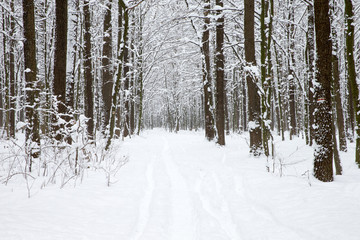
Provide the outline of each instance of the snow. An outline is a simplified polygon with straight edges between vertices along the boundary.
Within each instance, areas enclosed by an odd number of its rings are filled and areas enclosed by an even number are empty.
[[[353,161],[355,144],[350,144],[348,153],[341,153],[344,176],[335,176],[335,181],[331,183],[321,183],[312,176],[313,149],[305,144],[303,139],[296,138],[292,141],[282,142],[279,138],[275,137],[276,159],[267,161],[265,157],[256,158],[249,156],[248,135],[228,135],[226,147],[219,147],[213,142],[205,141],[203,132],[190,132],[168,133],[163,130],[156,129],[126,140],[118,151],[119,158],[126,154],[129,158],[129,162],[121,168],[113,180],[117,182],[107,188],[106,177],[102,171],[88,170],[81,184],[69,184],[60,190],[58,185],[51,185],[41,190],[32,187],[32,197],[28,198],[25,184],[20,181],[10,181],[8,185],[0,184],[0,240],[23,239],[29,240],[54,239],[101,239],[152,240],[190,240],[194,239],[219,240],[243,240],[272,239],[279,240],[344,239],[351,240],[360,239],[360,172]],[[266,166],[270,167],[270,172],[266,172]]]

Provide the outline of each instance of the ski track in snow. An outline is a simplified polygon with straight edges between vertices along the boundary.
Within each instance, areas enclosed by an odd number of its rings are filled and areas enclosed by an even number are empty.
[[[135,240],[139,240],[140,238],[143,234],[146,228],[150,215],[150,210],[151,202],[153,198],[153,193],[155,185],[155,181],[153,176],[154,168],[154,159],[152,159],[150,163],[148,165],[146,171],[146,176],[147,188],[141,203],[139,207],[139,213],[138,220],[135,232],[135,236],[131,239]]]
[[[220,183],[213,172],[211,175],[213,182],[215,186],[217,196],[208,194],[208,196],[203,193],[202,186],[204,180],[204,176],[202,179],[197,185],[197,190],[202,206],[207,213],[213,218],[214,218],[219,225],[221,229],[226,235],[226,239],[242,239],[237,231],[237,227],[232,218],[228,204],[221,192],[221,188]]]
[[[194,210],[193,204],[190,197],[189,188],[183,177],[178,170],[178,169],[172,158],[171,151],[168,140],[164,136],[163,140],[164,142],[164,146],[162,150],[162,160],[165,165],[168,174],[170,178],[171,195],[172,203],[172,211],[171,234],[171,239],[174,240],[184,240],[182,239],[193,240],[198,239],[196,235],[197,234],[195,221]]]

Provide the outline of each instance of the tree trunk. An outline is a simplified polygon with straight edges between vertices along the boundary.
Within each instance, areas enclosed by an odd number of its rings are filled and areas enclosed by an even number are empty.
[[[250,152],[255,156],[261,155],[262,149],[262,141],[260,123],[260,115],[261,111],[260,106],[260,97],[258,94],[259,90],[257,84],[256,85],[257,80],[252,72],[251,68],[255,67],[256,63],[255,56],[255,48],[254,25],[254,0],[244,0],[244,7],[245,10],[244,15],[244,28],[245,50],[245,59],[248,65],[246,71],[246,78],[248,89],[248,104],[249,118],[250,144]]]
[[[65,124],[59,124],[59,118],[66,120],[70,120],[64,115],[67,113],[66,98],[66,76],[67,54],[67,32],[68,28],[67,24],[68,16],[67,18],[68,12],[67,8],[68,6],[67,0],[56,0],[56,23],[55,38],[54,73],[53,90],[53,94],[56,98],[55,109],[55,114],[53,117],[53,132],[55,139],[59,141],[64,137],[63,133],[59,133],[64,130]]]
[[[314,10],[313,6],[309,4],[307,8],[308,14],[308,23],[307,44],[307,49],[308,65],[307,63],[308,69],[307,68],[308,78],[308,89],[307,89],[309,108],[309,145],[312,146],[314,135],[314,131],[313,127],[314,121],[314,104],[315,106],[313,94],[314,95],[313,89],[314,71],[314,66],[315,56],[314,51],[315,47],[314,42],[315,44],[315,38],[314,33],[315,35],[314,26]]]
[[[130,82],[130,76],[129,71],[130,73],[129,62],[129,52],[128,39],[128,35],[127,35],[125,36],[124,37],[124,48],[123,50],[124,52],[122,60],[124,77],[124,83],[123,87],[124,93],[124,122],[123,137],[126,137],[130,135],[130,130],[131,132],[130,125],[130,103],[131,99]],[[127,19],[129,17],[127,11],[125,11],[124,18],[126,15]]]
[[[261,41],[260,45],[261,61],[261,81],[263,92],[261,96],[261,101],[262,119],[261,123],[262,131],[262,139],[265,156],[269,156],[269,147],[268,142],[270,135],[270,131],[268,123],[270,119],[270,103],[268,100],[270,87],[269,82],[269,78],[267,78],[267,67],[266,63],[267,53],[267,39],[266,34],[267,28],[265,23],[265,19],[267,10],[267,5],[265,0],[261,0],[260,28]]]
[[[119,56],[118,59],[119,61],[117,77],[114,88],[112,96],[112,100],[110,118],[110,127],[108,140],[105,149],[108,150],[111,144],[112,139],[114,134],[115,127],[116,113],[118,97],[120,89],[122,72],[122,64],[125,53],[125,52],[128,36],[129,19],[128,14],[127,7],[123,0],[119,0],[119,16],[121,16],[121,18],[119,18],[119,25],[121,25],[122,19],[123,21],[122,16],[124,17],[124,29],[122,38],[124,42],[123,41],[122,47],[120,43],[122,41],[119,39]],[[121,11],[124,11],[124,15],[122,15]],[[121,38],[121,34],[120,33],[118,38]]]
[[[7,78],[6,61],[6,39],[4,34],[3,36],[2,48],[3,54],[3,60],[4,64],[3,69],[4,67],[4,73],[2,79],[0,79],[0,89],[2,89],[5,87],[4,84]],[[0,128],[2,129],[4,125],[4,100],[3,91],[0,91]],[[2,7],[2,16],[1,14],[2,21],[2,31],[6,32],[5,31],[6,27],[5,21],[6,17],[5,11]]]
[[[210,141],[215,137],[214,117],[212,109],[213,104],[212,83],[211,73],[210,54],[210,38],[209,40],[210,34],[210,17],[207,16],[210,14],[210,0],[204,0],[204,23],[202,35],[202,47],[201,47],[203,58],[202,65],[203,83],[204,99],[205,105],[204,103],[205,125],[205,134],[206,138]]]
[[[103,121],[103,129],[104,131],[109,123],[111,104],[111,98],[113,86],[113,76],[112,53],[112,29],[111,18],[112,0],[108,0],[106,7],[106,11],[104,21],[104,31],[103,40],[104,44],[103,47],[102,70],[102,91],[103,105],[104,109],[103,112],[104,116]]]
[[[314,176],[321,181],[328,182],[333,181],[333,157],[332,120],[331,82],[332,76],[332,46],[330,32],[329,4],[329,0],[318,0],[314,2],[315,21],[316,43],[317,58],[316,63],[316,77],[315,94],[314,96],[316,100],[315,111],[315,139],[317,146],[314,153]]]
[[[224,22],[223,9],[222,11],[223,5],[223,0],[216,0],[216,5],[222,10],[217,10],[216,14],[218,15],[216,22],[216,50],[215,54],[216,86],[216,125],[218,136],[217,144],[221,145],[225,145],[225,106],[224,102],[226,93],[225,92],[224,66],[224,55],[223,51],[224,37]]]
[[[295,33],[295,20],[294,18],[295,12],[293,4],[293,0],[290,0],[290,10],[289,17],[290,15],[289,24],[290,24],[289,39],[290,43],[289,44],[289,52],[290,56],[289,63],[289,74],[288,78],[289,82],[289,94],[290,116],[290,140],[292,140],[292,137],[297,135],[298,130],[297,132],[296,110],[296,102],[295,98],[296,94],[295,73],[295,41],[294,37]]]
[[[142,130],[143,120],[143,96],[144,92],[143,77],[144,76],[143,71],[143,18],[144,17],[140,16],[139,23],[139,37],[138,41],[140,46],[139,47],[138,66],[139,71],[138,78],[139,89],[138,90],[139,103],[138,108],[138,124],[137,135],[139,135],[141,130]]]
[[[340,89],[340,79],[339,64],[339,60],[337,54],[338,45],[337,40],[338,42],[337,36],[336,29],[333,28],[332,31],[333,36],[332,39],[333,42],[332,59],[333,85],[332,83],[333,88],[333,92],[335,105],[336,118],[339,137],[339,147],[340,151],[346,152],[347,150],[347,145],[345,128],[342,104]]]
[[[93,85],[94,79],[93,81],[92,63],[91,54],[92,50],[91,43],[91,35],[90,31],[91,25],[90,4],[89,0],[84,0],[84,26],[85,24],[84,39],[85,43],[84,50],[84,65],[85,73],[84,71],[85,79],[85,102],[84,100],[85,106],[85,117],[88,119],[87,124],[87,130],[89,139],[93,139],[94,135],[94,102]]]
[[[10,49],[11,47],[10,54],[10,79],[9,88],[10,86],[9,97],[9,135],[11,138],[15,138],[16,124],[15,120],[16,106],[16,100],[15,89],[16,85],[15,64],[15,44],[14,40],[10,40]],[[10,19],[10,35],[12,39],[15,38],[15,20],[13,15]],[[10,1],[10,5],[11,10],[14,14],[15,10],[14,5],[14,1]]]
[[[34,0],[22,0],[23,6],[24,39],[25,37],[24,46],[24,59],[25,71],[26,93],[26,104],[25,111],[27,124],[26,133],[26,144],[28,148],[30,160],[27,163],[28,169],[31,173],[32,167],[32,158],[38,158],[40,154],[40,144],[39,123],[39,119],[37,111],[38,105],[39,94],[39,90],[37,84],[37,66],[36,59],[35,28]]]

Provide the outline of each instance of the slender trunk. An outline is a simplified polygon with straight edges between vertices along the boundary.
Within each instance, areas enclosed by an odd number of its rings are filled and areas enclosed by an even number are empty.
[[[143,118],[143,96],[144,92],[143,79],[143,46],[142,29],[143,23],[141,18],[140,20],[140,34],[139,32],[140,37],[139,41],[140,43],[139,50],[138,69],[139,69],[138,80],[139,87],[138,92],[139,101],[138,112],[138,124],[137,135],[139,135],[142,128],[143,122],[142,124]]]
[[[15,89],[16,85],[15,64],[15,44],[14,40],[10,39],[10,69],[9,98],[9,135],[11,138],[15,138],[15,132],[16,128],[15,124],[16,102]],[[14,17],[10,17],[10,35],[12,39],[14,36],[15,38],[15,21]],[[11,10],[14,14],[15,10],[14,5],[14,1],[10,1],[10,5]]]
[[[27,125],[26,132],[26,144],[28,148],[30,160],[27,163],[28,169],[31,173],[32,168],[32,164],[33,158],[38,158],[40,154],[40,145],[39,122],[38,111],[37,113],[39,94],[39,90],[37,84],[37,72],[36,55],[35,32],[35,25],[34,0],[23,0],[23,12],[24,34],[25,41],[24,42],[24,61],[25,71],[26,93],[26,105],[25,109]]]
[[[215,137],[214,117],[212,109],[213,104],[212,83],[211,73],[210,54],[210,17],[207,16],[210,14],[210,0],[204,0],[204,25],[202,35],[202,52],[203,58],[202,65],[203,83],[204,99],[205,105],[204,103],[205,125],[205,134],[206,138],[210,141]]]
[[[278,87],[277,91],[278,99],[277,104],[278,102],[279,116],[279,121],[278,121],[282,139],[282,141],[285,141],[285,123],[283,115],[282,90],[282,76],[280,62],[276,46],[274,46],[276,62],[277,74],[278,83]]]
[[[111,20],[112,4],[112,0],[108,0],[106,7],[106,11],[104,21],[104,33],[103,38],[104,46],[103,44],[102,73],[102,85],[103,111],[104,116],[103,121],[103,129],[104,131],[109,123],[111,104],[111,97],[113,86],[113,76],[112,53],[112,27]]]
[[[245,59],[248,65],[246,71],[246,78],[248,90],[248,102],[249,120],[250,144],[250,152],[255,156],[261,155],[262,149],[262,140],[260,124],[260,117],[261,113],[260,102],[260,97],[258,94],[259,90],[257,84],[257,80],[253,73],[251,68],[255,67],[256,63],[255,56],[255,47],[254,24],[254,0],[244,0],[244,7],[245,10],[244,15],[244,27],[245,49]]]
[[[225,102],[224,104],[226,94],[225,90],[224,69],[224,55],[223,51],[224,37],[224,18],[222,10],[217,10],[218,17],[216,23],[216,50],[215,57],[216,79],[216,125],[218,136],[217,144],[221,145],[225,145]],[[216,4],[219,8],[223,8],[223,4],[222,0],[216,0]]]
[[[265,19],[267,10],[267,8],[265,0],[261,0],[260,28],[261,41],[260,45],[261,51],[260,50],[261,56],[261,81],[263,92],[261,96],[261,101],[262,119],[261,123],[262,129],[262,139],[265,156],[269,156],[269,147],[268,142],[270,135],[270,131],[268,122],[270,119],[270,112],[268,99],[269,89],[269,84],[267,76],[267,67],[266,63],[267,53],[267,45],[266,47],[267,41],[266,32],[267,28],[265,23]]]
[[[307,49],[308,65],[307,63],[308,69],[307,68],[308,78],[308,87],[307,91],[309,107],[309,145],[312,146],[314,135],[314,131],[313,127],[314,121],[314,105],[315,105],[313,96],[314,92],[313,91],[314,69],[315,53],[314,55],[315,43],[315,38],[314,33],[315,35],[314,26],[314,11],[313,6],[309,4],[307,8],[308,14],[308,22],[307,43]]]
[[[118,57],[119,63],[117,77],[114,88],[112,96],[112,102],[110,116],[110,122],[109,135],[107,143],[105,149],[108,150],[111,144],[111,143],[114,133],[115,128],[116,112],[118,97],[120,89],[122,72],[122,61],[124,57],[127,42],[126,41],[128,38],[128,33],[129,21],[127,7],[123,0],[119,0],[119,16],[123,16],[120,13],[123,9],[124,13],[124,27],[123,36],[122,38],[124,42],[123,42],[122,46],[119,50],[119,59]],[[122,21],[122,18],[120,18],[119,21]],[[121,46],[119,43],[119,47]],[[121,37],[121,35],[118,36]]]
[[[91,23],[90,4],[89,0],[85,0],[83,8],[84,10],[84,26],[85,24],[84,39],[85,43],[84,50],[84,65],[85,73],[84,71],[85,79],[85,99],[84,103],[85,111],[85,116],[88,120],[87,121],[87,130],[89,139],[94,139],[94,99],[93,86],[94,80],[92,66],[91,51],[92,53],[91,38],[91,31],[90,33]]]
[[[123,66],[124,80],[123,88],[124,92],[124,122],[123,137],[125,137],[129,136],[131,132],[130,125],[130,103],[131,99],[130,80],[130,76],[129,71],[130,73],[129,62],[129,52],[128,39],[128,35],[127,35],[125,36],[124,37],[124,47],[123,52],[124,50],[123,59],[122,57],[123,63],[122,61]],[[124,17],[126,14],[128,18],[128,16],[125,12]]]
[[[332,58],[333,86],[333,91],[335,107],[336,119],[337,125],[339,137],[339,147],[340,151],[346,152],[347,150],[346,134],[345,129],[343,112],[341,96],[340,89],[340,81],[339,60],[337,54],[338,45],[337,40],[338,42],[336,31],[337,30],[333,28],[332,32],[333,36],[332,39],[333,43]]]
[[[7,36],[3,35],[3,42],[2,46],[3,56],[3,61],[4,65],[2,66],[4,72],[3,77],[4,78],[0,79],[0,89],[2,89],[4,88],[4,84],[7,78],[6,57],[6,37]],[[0,130],[4,125],[4,106],[3,91],[0,91]],[[6,27],[5,21],[6,17],[6,14],[4,9],[2,8],[1,7],[2,11],[2,31],[4,31],[5,33]]]
[[[297,135],[298,130],[297,132],[296,110],[296,102],[295,98],[296,94],[295,73],[295,41],[294,37],[295,33],[295,22],[294,24],[295,19],[294,18],[295,12],[293,4],[293,0],[290,0],[290,10],[289,17],[290,15],[289,23],[290,21],[289,42],[290,40],[289,47],[290,58],[289,61],[289,74],[288,78],[289,82],[289,94],[290,116],[290,140],[291,140],[293,136]]]
[[[67,0],[56,0],[56,19],[55,42],[54,71],[53,90],[53,94],[56,98],[55,109],[55,114],[53,117],[53,132],[55,139],[59,141],[63,138],[63,133],[59,133],[64,129],[65,125],[58,122],[60,117],[65,120],[70,120],[65,116],[67,112],[66,99],[66,76],[67,54],[67,32],[68,28],[67,23],[68,18],[67,17],[68,13],[67,8],[68,7]]]

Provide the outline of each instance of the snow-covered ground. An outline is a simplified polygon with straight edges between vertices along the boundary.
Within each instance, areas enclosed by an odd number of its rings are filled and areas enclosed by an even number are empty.
[[[259,240],[335,239],[354,240],[360,239],[360,172],[354,163],[354,146],[350,144],[348,152],[341,155],[344,172],[344,176],[336,176],[333,183],[321,183],[311,176],[313,148],[307,147],[302,139],[283,142],[276,140],[276,150],[275,171],[272,173],[273,159],[267,163],[265,158],[254,158],[249,156],[246,136],[233,135],[226,138],[227,147],[220,147],[205,140],[202,132],[192,132],[168,133],[163,130],[146,131],[142,136],[126,139],[118,154],[120,159],[124,154],[129,156],[129,162],[121,168],[114,179],[115,183],[107,188],[104,172],[88,171],[82,183],[75,187],[70,183],[61,189],[56,185],[49,185],[42,190],[32,189],[32,197],[28,199],[25,184],[10,181],[8,185],[0,184],[0,239],[50,240],[59,239],[104,240],[108,239],[137,240]],[[271,173],[266,171],[268,165]]]

